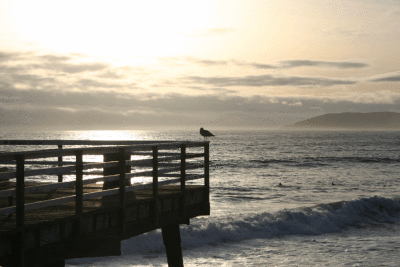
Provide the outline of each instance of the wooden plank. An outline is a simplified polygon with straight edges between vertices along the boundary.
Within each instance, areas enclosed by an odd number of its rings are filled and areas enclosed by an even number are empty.
[[[14,206],[10,207],[0,209],[0,215],[7,215],[11,214],[16,213],[16,207]]]
[[[22,153],[25,155],[25,159],[41,158],[52,157],[69,156],[73,156],[76,150],[81,150],[83,154],[90,155],[95,155],[111,153],[118,153],[118,147],[92,147],[90,148],[83,148],[75,149],[77,148],[65,149],[58,149],[38,150],[32,151],[16,152],[2,153],[0,156],[0,162],[15,160],[15,155]],[[202,146],[206,143],[208,144],[208,142],[171,142],[172,143],[150,144],[139,145],[129,146],[125,146],[126,152],[129,153],[137,151],[142,151],[151,150],[154,145],[158,145],[157,146],[159,150],[173,149],[177,149],[181,144],[185,144],[189,147],[198,147]]]
[[[16,177],[16,176],[15,172],[2,172],[4,173],[0,173],[0,182],[3,181],[10,181],[8,180]]]
[[[181,167],[181,163],[180,162],[178,163],[159,163],[159,167],[174,168]]]
[[[171,156],[163,157],[159,155],[161,154],[158,154],[159,162],[175,161],[180,160],[180,155],[181,154],[177,153],[175,154],[173,155],[175,156]]]
[[[57,161],[26,161],[25,164],[28,165],[58,165],[60,167],[64,165],[73,165],[76,163],[71,161],[66,162],[68,161],[61,162]]]
[[[197,158],[204,157],[205,154],[203,153],[188,153],[190,154],[186,154],[186,159]]]
[[[87,193],[83,194],[83,200],[86,200],[94,198],[99,197],[109,196],[118,194],[119,190],[118,188],[114,189],[110,189],[97,192],[89,193]]]
[[[67,166],[69,167],[63,167],[49,168],[43,169],[29,170],[25,171],[25,176],[36,176],[45,174],[49,175],[64,174],[70,174],[74,173],[76,167],[72,166]],[[109,162],[105,163],[99,162],[101,163],[85,163],[83,166],[83,170],[87,170],[95,168],[112,167],[114,167],[118,166],[118,162]],[[5,173],[0,173],[0,181],[5,181],[14,178],[16,178],[16,173],[14,172],[9,172]],[[74,161],[73,164],[75,164]]]
[[[57,189],[66,188],[75,186],[75,181],[68,181],[70,182],[54,183],[36,186],[26,187],[25,189],[25,193],[35,193],[52,190]],[[96,178],[92,178],[83,180],[83,184],[89,184],[104,181],[108,181],[117,180],[119,176],[113,175],[115,176],[100,177]],[[15,189],[7,189],[9,190],[4,190],[0,191],[0,198],[12,196],[16,196]]]
[[[35,203],[25,204],[25,210],[31,210],[53,206],[64,204],[70,202],[75,201],[76,196],[70,196],[48,200],[36,202]],[[93,198],[104,196],[115,195],[118,193],[118,189],[110,189],[103,191],[83,194],[82,200],[87,200]],[[125,188],[125,191],[128,192],[152,188],[153,184],[145,184],[143,185],[137,185]],[[164,186],[169,184],[178,183],[182,182],[180,177],[176,179],[171,179],[163,181],[158,181],[158,186]],[[15,207],[9,207],[0,209],[0,215],[6,215],[14,213],[16,211]],[[200,174],[198,175],[186,175],[186,181],[201,179],[205,176]],[[112,178],[117,178],[120,176],[116,175]],[[58,185],[57,183],[53,185]]]
[[[141,172],[130,173],[125,175],[130,178],[142,176],[152,176],[152,171],[139,171]],[[174,168],[158,169],[159,175],[161,175],[172,172],[180,172],[180,165],[179,167]],[[199,165],[195,165],[187,164],[186,170],[191,170],[203,168],[204,166],[203,164]]]
[[[74,205],[64,206],[61,210],[56,207],[49,209],[42,209],[36,212],[31,211],[27,213],[28,219],[27,224],[30,225],[36,224],[40,221],[46,222],[50,222],[56,219],[64,218],[66,216],[70,218],[74,213],[74,208]],[[147,191],[145,190],[135,191],[135,194],[134,194],[139,202],[146,199],[151,207],[152,199],[152,191],[150,187]],[[162,185],[159,189],[162,195],[161,200],[168,196],[165,194],[180,194],[179,186],[170,186],[166,187]],[[4,233],[5,230],[10,229],[15,229],[15,220],[14,223],[10,222],[9,221],[8,226],[2,226],[1,232]],[[195,190],[197,188],[204,188],[200,190],[203,191],[205,187],[189,186],[187,190]],[[98,208],[101,206],[92,206],[99,210],[96,212],[105,212]],[[116,197],[114,202],[117,207],[118,204],[118,197]],[[118,193],[118,189],[109,191],[114,191],[113,194]],[[85,211],[91,211],[87,209],[91,207],[87,205]],[[87,204],[93,203],[91,202],[84,202]],[[179,206],[174,206],[176,210]],[[108,205],[106,209],[111,208]],[[129,204],[132,205],[132,203]]]
[[[139,190],[148,189],[152,188],[152,184],[145,184],[141,185],[135,185],[130,187],[126,187],[126,192],[129,192]],[[180,176],[179,178],[166,180],[158,182],[158,187],[163,186],[171,184],[180,183],[181,179]],[[186,181],[188,181],[200,179],[204,178],[204,175],[200,174],[196,175],[186,175]]]
[[[68,150],[64,149],[63,151],[56,149],[49,149],[47,150],[40,150],[30,151],[16,152],[12,152],[4,153],[0,154],[0,162],[5,162],[15,160],[17,155],[22,154],[24,154],[25,158],[26,159],[45,158],[49,157],[68,156],[73,156],[74,154],[74,150]]]
[[[152,167],[152,159],[146,159],[142,160],[137,160],[127,161],[127,164],[131,166],[140,167]]]
[[[137,141],[115,140],[0,140],[0,145],[126,145],[145,144],[157,142],[158,143],[167,143],[174,142],[169,140],[151,141]]]
[[[93,146],[98,145],[111,145],[115,146],[128,145],[133,145],[154,144],[173,143],[177,143],[181,144],[184,143],[190,146],[193,144],[197,146],[201,146],[205,143],[209,143],[209,141],[177,141],[167,140],[147,141],[143,140],[139,141],[117,140],[0,140],[0,145],[52,145],[50,146],[59,145],[69,146],[74,145],[89,145]]]
[[[63,197],[54,199],[35,202],[33,203],[25,204],[25,211],[27,211],[44,208],[48,207],[55,206],[67,203],[72,202],[76,200],[76,196],[72,194],[72,196]],[[83,194],[82,199],[82,200],[86,200],[98,197],[114,195],[118,194],[118,189],[108,189],[110,190],[98,191],[100,192],[89,193]],[[6,215],[10,214],[15,213],[16,209],[14,206],[13,207],[9,207],[0,209],[0,215]]]
[[[70,187],[75,186],[75,181],[69,181],[71,182],[56,183],[48,184],[37,186],[26,187],[25,189],[25,193],[34,193],[52,190],[57,189],[66,188]],[[113,175],[111,176],[103,177],[87,179],[83,180],[83,184],[89,184],[98,182],[103,181],[110,181],[117,180],[119,176],[117,175]],[[5,190],[0,192],[0,197],[5,197],[14,196],[16,195],[15,190],[16,189],[8,189],[10,190]],[[161,177],[180,177],[180,174],[171,174],[163,173],[162,172]],[[196,177],[204,177],[204,175],[196,175]],[[129,179],[132,177],[129,177],[125,179]],[[199,179],[201,178],[196,178]]]
[[[25,171],[25,175],[26,177],[29,176],[46,175],[65,174],[70,174],[74,172],[75,170],[75,166],[70,166],[66,167],[60,167],[43,169],[29,170]]]
[[[131,155],[138,156],[143,156],[152,157],[152,152],[142,152],[138,151],[136,152],[132,152]],[[171,152],[159,152],[159,157],[164,157],[177,155],[177,153]]]
[[[27,211],[39,209],[63,204],[75,201],[76,200],[76,196],[73,195],[73,196],[64,197],[60,198],[35,202],[33,203],[25,204],[25,210]]]
[[[162,158],[158,157],[159,161],[159,166],[175,167],[179,167],[180,165],[180,163],[164,163],[170,161],[175,161],[180,160],[180,156],[179,154],[175,154],[177,155],[173,157]],[[127,164],[131,166],[140,167],[152,167],[152,159],[145,159],[141,160],[135,160],[127,161]],[[204,156],[204,154],[199,154],[195,156],[185,157],[188,158],[198,158]]]

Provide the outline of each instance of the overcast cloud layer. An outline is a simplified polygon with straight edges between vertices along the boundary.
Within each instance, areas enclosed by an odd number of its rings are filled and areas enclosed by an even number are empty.
[[[296,60],[273,63],[222,61],[187,58],[165,58],[159,59],[163,67],[145,66],[133,68],[127,65],[116,65],[81,55],[41,55],[33,53],[15,53],[0,52],[0,122],[3,127],[21,127],[57,129],[130,129],[155,128],[173,126],[189,128],[198,128],[202,126],[225,127],[247,127],[262,128],[288,125],[300,120],[325,113],[353,111],[361,112],[384,111],[400,111],[400,98],[397,93],[389,90],[359,93],[351,90],[351,86],[359,84],[396,84],[400,81],[398,73],[389,73],[380,77],[340,78],[317,76],[306,76],[277,73],[275,69],[317,67],[321,68],[356,69],[374,67],[364,62],[337,62],[302,60]],[[161,70],[176,67],[208,73],[210,66],[218,67],[222,65],[229,69],[248,68],[260,69],[265,72],[258,75],[228,76],[194,76],[192,71],[164,74]],[[341,93],[323,97],[301,94],[305,90],[324,90],[341,86]],[[286,95],[273,93],[269,88],[280,90],[297,90],[298,94]],[[248,88],[257,87],[266,92],[245,94],[239,93]],[[275,73],[267,73],[270,68]]]

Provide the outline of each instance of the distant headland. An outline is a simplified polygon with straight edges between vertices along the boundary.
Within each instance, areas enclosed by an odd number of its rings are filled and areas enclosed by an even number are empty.
[[[344,113],[335,113],[327,114],[311,118],[306,120],[300,121],[288,127],[305,128],[329,128],[362,129],[400,129],[400,113],[390,112],[382,112],[360,113],[353,113],[348,112]]]

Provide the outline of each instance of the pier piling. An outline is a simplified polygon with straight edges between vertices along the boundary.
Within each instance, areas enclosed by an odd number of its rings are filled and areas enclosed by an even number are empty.
[[[162,232],[163,242],[166,249],[167,259],[169,267],[170,266],[183,267],[183,261],[181,245],[181,239],[179,227],[179,224],[172,224],[162,228]]]

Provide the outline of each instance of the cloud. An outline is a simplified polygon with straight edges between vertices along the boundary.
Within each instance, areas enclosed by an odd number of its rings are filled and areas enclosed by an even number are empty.
[[[287,61],[281,61],[282,68],[286,68],[305,67],[319,67],[336,68],[341,69],[360,68],[364,68],[369,67],[369,64],[359,62],[343,61],[322,61],[302,60],[291,60]]]
[[[235,32],[235,29],[231,28],[213,28],[209,29],[200,29],[188,31],[181,31],[180,34],[184,36],[191,37],[203,37],[216,36],[228,34],[232,32]]]
[[[228,66],[251,67],[257,69],[274,69],[272,70],[283,69],[281,70],[305,67],[330,68],[347,70],[348,69],[358,69],[370,67],[370,64],[364,62],[348,61],[329,61],[307,60],[308,59],[300,60],[290,60],[280,61],[276,63],[271,63],[249,62],[232,59],[230,60],[216,60],[193,58],[188,57],[183,59],[179,58],[170,57],[168,58],[162,58],[162,62],[168,63],[174,66],[185,66],[189,63],[195,64],[203,67],[218,66]]]
[[[47,70],[51,69],[52,70],[66,73],[70,74],[74,74],[84,72],[95,72],[107,69],[109,65],[102,63],[98,62],[90,63],[83,62],[77,63],[71,63],[74,59],[73,57],[69,56],[47,55],[44,55],[37,57],[43,60],[39,63],[35,63],[34,67]]]
[[[274,86],[292,86],[296,87],[313,86],[318,86],[327,87],[337,85],[346,85],[358,83],[355,81],[343,79],[334,79],[322,77],[310,77],[288,76],[258,75],[260,76],[231,77],[209,77],[191,76],[187,77],[187,81],[191,82],[203,84],[210,84],[214,86],[228,87],[233,86],[249,86],[253,87]]]
[[[9,70],[13,72],[27,72],[36,71],[40,69],[46,71],[52,71],[63,72],[67,74],[75,74],[85,72],[96,72],[108,69],[110,66],[104,63],[98,62],[88,63],[81,60],[85,58],[81,56],[70,56],[50,55],[52,54],[44,55],[38,55],[31,53],[10,53],[0,52],[0,59],[2,59],[0,65],[1,68]]]
[[[67,73],[73,74],[83,72],[95,72],[109,68],[108,67],[108,65],[102,63],[76,64],[63,64],[57,63],[59,64],[51,64],[43,65],[41,66],[47,69],[52,67],[56,70]]]
[[[345,68],[362,66],[348,62],[339,62],[299,60],[272,65],[232,60],[215,60],[184,58],[159,59],[152,69],[152,65],[116,66],[81,55],[39,55],[31,53],[0,53],[0,84],[0,120],[2,127],[51,127],[55,129],[119,129],[124,128],[181,126],[198,127],[210,125],[229,127],[264,127],[284,124],[330,111],[375,111],[400,110],[400,97],[390,92],[369,94],[349,91],[327,97],[321,97],[262,95],[239,96],[243,87],[280,87],[283,94],[285,86],[302,88],[319,87],[318,91],[323,95],[323,87],[330,87],[354,84],[359,80],[337,78],[271,74],[239,76],[212,76],[190,75],[194,73],[202,73],[204,67],[208,71],[210,66],[223,66],[226,73],[245,73],[245,71],[255,71],[251,67],[263,70],[305,66]],[[390,73],[383,76],[368,77],[365,81],[384,81],[398,78],[400,73]],[[232,72],[231,67],[241,72]]]
[[[15,57],[14,53],[10,53],[0,52],[0,62],[3,62],[11,60]]]
[[[128,84],[129,83],[124,83],[112,82],[96,79],[87,79],[83,78],[76,81],[75,85],[79,88],[83,88],[90,89],[88,88],[95,89],[101,89],[106,88],[116,90],[125,89],[123,88],[128,88],[133,89],[131,88],[136,88],[136,84],[132,83]]]
[[[291,60],[281,61],[276,64],[255,63],[251,63],[239,62],[232,59],[232,63],[233,63],[239,66],[249,66],[253,67],[257,69],[289,69],[303,67],[314,67],[325,68],[348,69],[356,69],[369,67],[370,65],[366,63],[361,62],[345,61],[326,61],[304,60]]]
[[[400,72],[394,72],[396,73],[392,73],[383,75],[383,77],[375,78],[371,78],[370,81],[375,82],[400,82]]]
[[[58,55],[46,54],[48,55],[43,55],[37,56],[39,59],[44,60],[50,62],[62,62],[69,61],[73,59],[71,56],[62,55]]]
[[[228,65],[228,61],[224,60],[204,60],[191,58],[187,58],[187,62],[188,60],[189,62],[205,66],[213,66]]]
[[[273,65],[267,64],[251,63],[253,64],[249,64],[252,66],[258,69],[275,69],[279,67]]]
[[[130,90],[138,87],[132,78],[127,79],[125,74],[130,73],[132,76],[133,70],[125,66],[121,67],[114,67],[108,64],[101,62],[87,62],[87,58],[79,55],[38,55],[31,53],[9,53],[1,52],[0,57],[8,59],[0,61],[0,89],[31,90],[58,91],[58,93],[64,93],[69,90],[102,90],[107,89],[112,91],[125,89]]]
[[[341,96],[326,97],[322,98],[318,97],[292,96],[283,97],[258,95],[246,97],[222,92],[199,95],[191,95],[172,93],[162,95],[156,94],[144,94],[128,97],[124,94],[110,91],[99,91],[95,93],[88,91],[67,91],[61,92],[53,91],[33,90],[23,91],[10,89],[2,92],[0,102],[2,125],[6,127],[16,126],[65,128],[69,129],[110,129],[177,126],[194,127],[210,125],[225,127],[270,127],[276,125],[286,125],[300,120],[330,112],[355,111],[365,112],[378,111],[400,111],[400,96],[389,92],[380,94],[355,94],[351,97]]]

